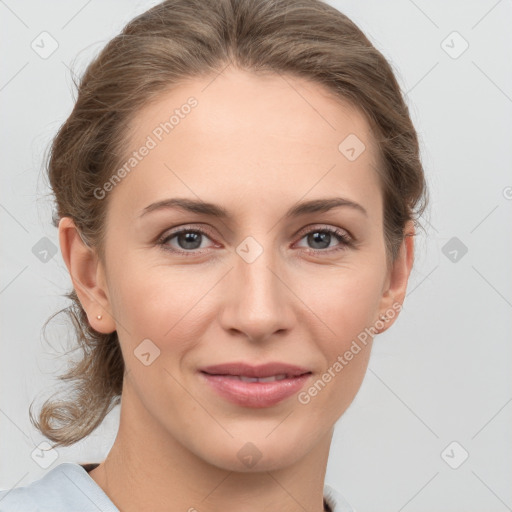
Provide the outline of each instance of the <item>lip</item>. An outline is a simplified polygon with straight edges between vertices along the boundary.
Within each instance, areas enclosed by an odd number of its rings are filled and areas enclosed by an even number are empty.
[[[215,365],[200,369],[199,375],[210,387],[225,399],[240,406],[256,408],[270,407],[297,393],[311,376],[312,372],[306,368],[280,363],[268,363],[264,365],[254,366],[243,363],[227,363],[229,364]],[[257,377],[263,378],[281,374],[286,374],[286,378],[270,382],[247,382],[239,380],[236,376]]]

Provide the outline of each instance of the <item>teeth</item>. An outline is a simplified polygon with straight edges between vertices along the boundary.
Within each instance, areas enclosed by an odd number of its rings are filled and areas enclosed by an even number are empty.
[[[271,376],[263,378],[250,377],[244,376],[238,376],[238,379],[245,382],[271,382],[285,379],[286,378],[286,374],[278,374],[280,375]]]

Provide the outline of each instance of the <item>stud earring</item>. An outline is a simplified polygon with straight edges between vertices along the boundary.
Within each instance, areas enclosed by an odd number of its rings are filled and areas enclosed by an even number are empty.
[[[102,319],[102,315],[97,315],[97,319],[100,320]]]
[[[380,318],[381,320],[386,321],[388,320],[388,317],[385,315],[381,315]]]

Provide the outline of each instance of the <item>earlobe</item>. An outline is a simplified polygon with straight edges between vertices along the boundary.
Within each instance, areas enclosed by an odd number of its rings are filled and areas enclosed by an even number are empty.
[[[386,290],[384,290],[379,309],[379,319],[384,325],[383,329],[378,328],[380,333],[388,329],[394,322],[398,316],[405,298],[408,282],[414,259],[414,239],[415,231],[413,221],[409,221],[406,225],[404,231],[405,235],[401,244],[398,256],[393,263],[391,268],[388,272],[387,281],[388,285]]]
[[[111,311],[108,292],[102,272],[102,266],[96,252],[84,242],[72,218],[63,216],[59,223],[59,239],[62,256],[69,273],[75,290],[83,308],[87,314],[89,323],[94,330],[103,333],[109,333],[114,331],[116,327]]]

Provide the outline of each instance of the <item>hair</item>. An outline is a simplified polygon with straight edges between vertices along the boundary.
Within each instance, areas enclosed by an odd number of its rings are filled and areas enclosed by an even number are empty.
[[[109,179],[126,154],[129,124],[144,106],[185,80],[218,74],[229,64],[243,71],[279,73],[302,78],[324,86],[338,98],[360,109],[369,122],[379,150],[380,165],[377,169],[383,196],[383,225],[387,262],[394,262],[404,239],[406,223],[411,220],[416,224],[428,204],[426,183],[420,158],[418,138],[391,65],[349,18],[322,0],[166,0],[131,20],[117,36],[112,39],[90,63],[76,86],[78,93],[74,108],[53,139],[45,166],[56,204],[55,227],[62,216],[72,218],[84,242],[96,251],[104,262],[105,219],[108,198],[99,201],[93,192]],[[78,345],[84,356],[58,379],[72,382],[72,391],[63,399],[45,401],[36,420],[29,414],[33,425],[56,446],[75,444],[95,430],[114,406],[120,403],[125,368],[117,333],[101,334],[92,328],[74,289],[65,295],[72,304],[57,313],[67,312],[72,322]]]

